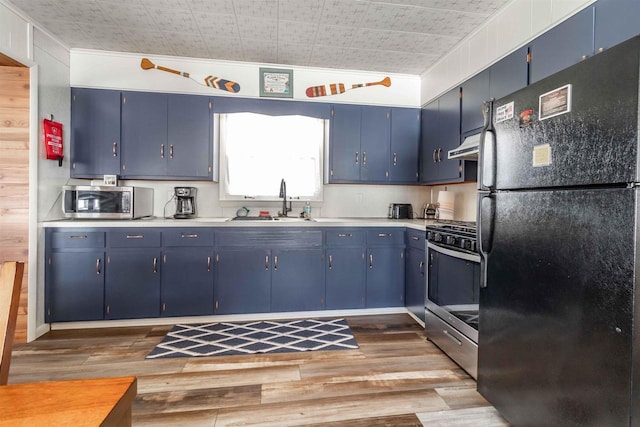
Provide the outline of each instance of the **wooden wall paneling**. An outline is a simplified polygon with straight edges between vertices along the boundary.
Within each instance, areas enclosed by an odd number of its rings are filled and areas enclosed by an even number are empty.
[[[6,61],[4,56],[0,54],[0,65],[11,64],[20,66],[0,66],[0,138],[0,262],[9,261],[25,261],[25,267],[14,342],[27,342],[28,266],[29,170],[29,119],[30,97],[30,70],[17,62],[13,64]]]

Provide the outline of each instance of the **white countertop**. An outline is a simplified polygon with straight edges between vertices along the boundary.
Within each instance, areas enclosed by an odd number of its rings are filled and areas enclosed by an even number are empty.
[[[92,227],[126,227],[130,228],[143,227],[251,227],[405,227],[423,231],[428,224],[432,224],[435,220],[411,219],[363,218],[313,218],[313,222],[299,219],[279,220],[232,221],[226,217],[200,217],[192,219],[168,219],[155,217],[132,220],[103,220],[65,219],[40,222],[40,226],[47,228]]]

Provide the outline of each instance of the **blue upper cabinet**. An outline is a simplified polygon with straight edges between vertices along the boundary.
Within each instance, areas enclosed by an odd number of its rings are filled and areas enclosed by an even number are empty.
[[[531,59],[530,66],[530,79],[529,83],[533,83],[564,69],[592,55],[594,51],[594,7],[588,7],[535,39],[530,44]]]
[[[421,182],[428,184],[456,183],[476,180],[477,162],[452,159],[448,159],[448,152],[461,144],[461,109],[460,88],[455,88],[423,107],[422,114],[421,141]]]
[[[361,114],[361,110],[360,106],[348,105],[333,105],[331,112],[331,123],[330,166],[329,181],[334,183],[349,182],[356,182],[360,180],[360,169],[361,155],[360,150]]]
[[[418,151],[420,132],[419,113],[418,109],[346,105],[334,105],[332,108],[329,179],[329,183],[417,183]]]
[[[461,126],[461,131],[463,135],[468,132],[476,130],[482,127],[483,123],[482,104],[489,98],[490,78],[490,72],[487,68],[462,84],[462,103]]]
[[[71,168],[70,173],[72,178],[90,178],[101,177],[105,174],[120,174],[120,91],[72,88],[71,93],[71,123],[70,146]]]
[[[503,97],[527,86],[528,82],[528,64],[527,57],[529,49],[525,46],[513,52],[491,66],[489,70],[490,75],[489,86],[489,98],[499,99]]]
[[[205,96],[181,95],[168,95],[168,143],[167,176],[200,179],[211,179],[213,169],[212,142],[212,119],[210,98]]]
[[[436,154],[438,147],[438,140],[437,136],[439,132],[439,123],[438,119],[439,113],[439,100],[435,100],[426,105],[421,111],[421,123],[420,178],[422,183],[428,183],[436,180],[438,169],[436,168],[437,160]]]
[[[158,93],[130,92],[122,92],[122,155],[121,177],[126,178],[169,179],[212,179],[212,128],[211,105],[208,97],[192,95],[170,95]]]
[[[637,35],[640,34],[640,2],[637,0],[599,0],[595,5],[595,51],[599,52]]]
[[[418,182],[419,153],[420,131],[420,110],[411,108],[391,108],[391,161],[389,169],[389,182],[394,183],[409,183],[414,184]]]
[[[361,148],[361,167],[360,180],[363,182],[376,183],[383,183],[387,181],[389,175],[390,127],[390,109],[386,107],[361,107],[362,112],[360,150]]]
[[[167,168],[166,160],[169,154],[167,139],[167,95],[159,93],[129,92],[122,92],[122,134],[123,154],[121,175],[125,178],[144,177],[161,177],[166,176]]]

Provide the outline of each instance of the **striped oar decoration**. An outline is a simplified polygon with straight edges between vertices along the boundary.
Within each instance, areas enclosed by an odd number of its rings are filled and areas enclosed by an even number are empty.
[[[153,64],[148,58],[143,58],[141,62],[141,68],[145,70],[155,69],[182,76],[182,77],[189,78],[199,84],[209,87],[233,93],[236,93],[240,91],[240,85],[237,83],[232,81],[209,75],[199,74],[193,74]]]
[[[338,83],[326,85],[313,86],[306,89],[306,93],[307,97],[317,97],[334,95],[341,94],[349,90],[358,88],[371,86],[380,85],[387,87],[391,87],[391,79],[388,77],[383,78],[385,79],[375,82],[363,83],[350,85],[352,86],[345,89],[345,85],[342,83]]]

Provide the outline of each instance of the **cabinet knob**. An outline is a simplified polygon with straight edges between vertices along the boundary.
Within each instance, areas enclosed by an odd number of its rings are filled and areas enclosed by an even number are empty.
[[[163,158],[164,158],[164,144],[161,144],[160,151],[160,157]]]
[[[173,159],[173,147],[172,143],[169,147],[169,158],[172,159]]]
[[[393,153],[393,165],[396,166],[397,164],[397,153]]]
[[[355,164],[358,165],[359,163],[359,152],[355,152]]]
[[[331,271],[332,267],[332,255],[329,255],[329,268]]]
[[[117,157],[117,142],[113,142],[113,146],[112,151],[113,157]]]
[[[373,267],[373,254],[370,254],[369,257],[369,268],[372,269]]]
[[[366,165],[366,151],[363,151],[362,160],[362,164],[365,165]]]
[[[436,156],[436,151],[438,150],[434,149],[432,153],[432,157],[433,163],[437,163]]]
[[[157,257],[154,257],[153,260],[153,273],[157,273]]]

